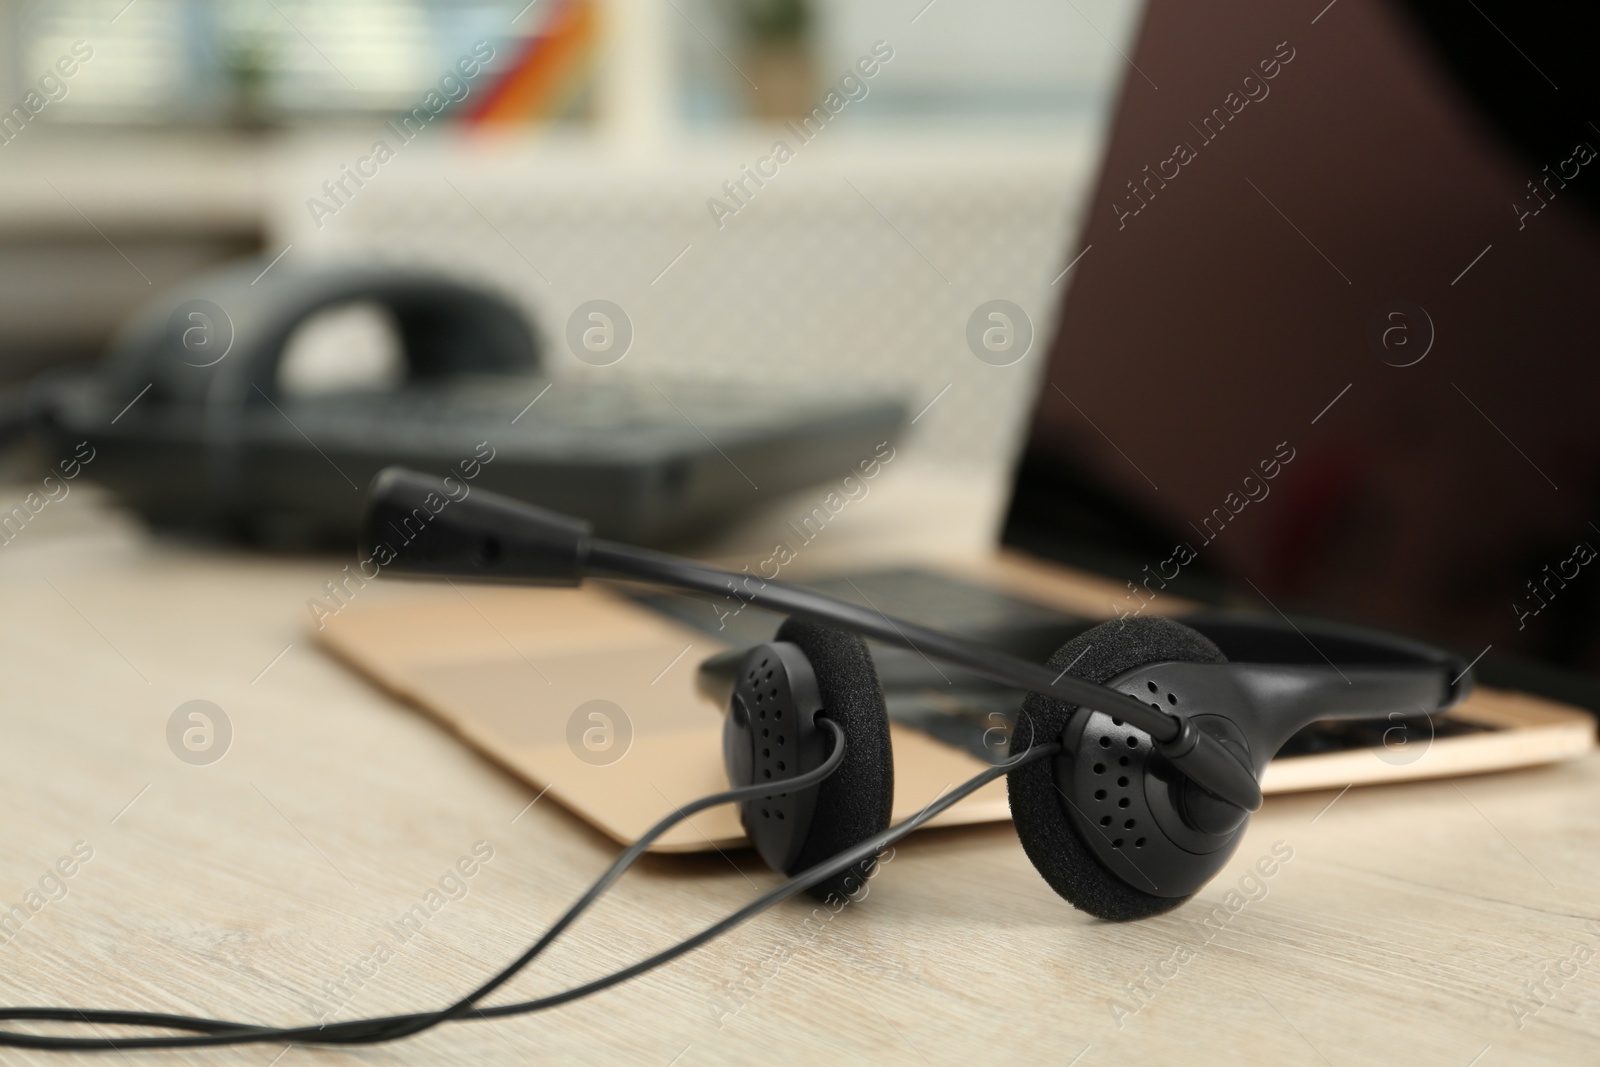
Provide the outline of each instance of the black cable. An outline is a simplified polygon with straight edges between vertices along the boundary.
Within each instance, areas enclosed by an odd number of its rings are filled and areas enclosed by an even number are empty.
[[[554,926],[524,956],[472,994],[443,1011],[374,1018],[326,1027],[271,1028],[153,1013],[40,1008],[0,1009],[0,1019],[40,1019],[75,1023],[161,1026],[198,1031],[197,1036],[169,1036],[146,1038],[64,1038],[0,1030],[0,1046],[79,1051],[219,1046],[270,1041],[307,1044],[372,1044],[414,1034],[451,1018],[494,1018],[546,1010],[598,993],[664,964],[712,940],[780,902],[874,855],[991,781],[1016,768],[1060,752],[1059,743],[1039,746],[1008,762],[988,768],[907,819],[793,877],[699,933],[633,965],[568,990],[527,1001],[476,1009],[474,1000],[503,982],[528,962],[559,932]],[[568,922],[597,898],[631,858],[625,853],[557,924]],[[662,829],[705,807],[724,802],[745,788],[698,800],[652,829]],[[795,779],[783,784],[793,789]]]
[[[518,959],[456,1003],[440,1011],[402,1017],[410,1020],[435,1019],[425,1025],[414,1025],[409,1034],[458,1016],[524,968],[602,895],[660,836],[682,821],[707,808],[769,797],[774,792],[774,782],[732,789],[695,800],[660,820],[624,851],[573,905]],[[357,1020],[315,1028],[278,1028],[163,1013],[21,1007],[0,1009],[0,1019],[22,1019],[143,1026],[162,1026],[208,1034],[251,1033],[266,1041],[277,1031],[306,1031],[330,1043],[338,1041],[342,1032],[348,1030],[355,1041],[378,1039],[364,1025],[374,1020]],[[175,1039],[101,1039],[53,1038],[0,1030],[0,1046],[91,1049],[171,1046],[137,1044],[142,1041]],[[811,788],[829,777],[841,766],[845,750],[844,735],[839,724],[823,716],[817,720],[831,732],[832,750],[816,769],[777,784],[787,791]],[[22,1044],[13,1038],[29,1039]]]
[[[739,599],[782,614],[798,615],[840,626],[875,639],[963,667],[994,681],[1122,718],[1150,735],[1160,745],[1179,737],[1183,720],[1169,712],[1099,684],[993,649],[987,648],[853,604],[786,583],[735,574],[665,554],[598,539],[590,544],[585,564],[590,573],[635,579]],[[743,578],[744,589],[735,587],[733,581]]]
[[[481,1009],[479,1013],[486,1018],[514,1015],[544,1010],[597,993],[660,966],[724,934],[763,911],[876,854],[885,846],[895,843],[986,784],[1022,766],[1060,753],[1061,744],[1053,742],[1035,747],[1012,760],[990,767],[923,808],[915,815],[802,872],[705,930],[636,964],[567,991],[527,1001]]]
[[[469,994],[438,1014],[436,1019],[407,1031],[386,1035],[385,1039],[405,1036],[460,1016],[482,998],[501,986],[529,963],[608,890],[654,841],[673,826],[700,811],[725,804],[770,797],[773,793],[770,783],[737,788],[694,801],[661,820],[621,854],[608,870],[516,961]],[[798,791],[819,785],[841,767],[846,748],[844,731],[838,723],[823,715],[816,720],[831,731],[831,751],[817,769],[781,782],[787,791]]]

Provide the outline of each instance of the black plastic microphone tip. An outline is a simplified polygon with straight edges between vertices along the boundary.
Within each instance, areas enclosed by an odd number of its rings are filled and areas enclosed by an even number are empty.
[[[443,576],[562,585],[578,585],[585,574],[591,538],[591,524],[476,487],[461,478],[439,478],[398,467],[381,470],[370,485],[360,539],[361,556],[384,570]]]

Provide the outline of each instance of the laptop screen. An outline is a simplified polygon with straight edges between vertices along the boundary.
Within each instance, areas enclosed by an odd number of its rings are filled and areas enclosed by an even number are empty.
[[[1347,0],[1320,16],[1252,0],[1227,10],[1154,0],[1130,62],[1149,77],[1128,76],[1084,232],[1061,262],[1075,259],[1006,525],[1006,542],[1140,584],[1212,602],[1254,604],[1378,625],[1454,645],[1493,673],[1530,660],[1595,672],[1600,661],[1600,529],[1600,438],[1591,429],[1600,365],[1573,354],[1593,351],[1592,324],[1575,295],[1597,290],[1600,249],[1592,224],[1540,166],[1570,175],[1599,133],[1572,129],[1576,154],[1534,162],[1516,153],[1453,80],[1422,31],[1397,8],[1370,0]]]

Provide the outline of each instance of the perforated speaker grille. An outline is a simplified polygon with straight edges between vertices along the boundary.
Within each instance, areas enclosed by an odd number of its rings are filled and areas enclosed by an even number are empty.
[[[792,791],[784,787],[791,780],[822,765],[828,745],[814,719],[822,706],[814,672],[805,655],[794,644],[776,642],[755,647],[742,660],[736,680],[723,742],[730,778],[735,784],[771,785],[773,793],[740,803],[741,822],[764,861],[775,870],[788,870],[803,848],[816,808],[819,786]]]
[[[793,776],[797,761],[796,730],[796,712],[785,677],[779,677],[784,665],[768,654],[746,671],[741,690],[750,711],[754,747],[754,778],[758,781],[780,780]],[[763,820],[788,821],[788,793],[784,792],[752,804],[751,808]]]
[[[1093,759],[1088,778],[1079,791],[1088,793],[1087,816],[1096,824],[1101,838],[1114,850],[1143,850],[1149,842],[1145,832],[1153,823],[1144,795],[1143,782],[1151,743],[1148,735],[1116,719],[1094,712],[1094,719],[1085,730],[1085,741],[1089,744],[1088,757]]]
[[[1085,843],[1103,864],[1132,887],[1159,896],[1186,896],[1209,878],[1228,860],[1239,834],[1205,834],[1186,824],[1175,796],[1185,780],[1154,748],[1150,735],[1118,718],[1087,709],[1078,709],[1064,733],[1072,757],[1057,762],[1057,783]],[[1163,678],[1165,663],[1139,667],[1106,683],[1111,687],[1162,710],[1185,708],[1185,696]],[[1206,724],[1217,716],[1201,716],[1196,722]],[[1230,724],[1217,723],[1227,737]]]

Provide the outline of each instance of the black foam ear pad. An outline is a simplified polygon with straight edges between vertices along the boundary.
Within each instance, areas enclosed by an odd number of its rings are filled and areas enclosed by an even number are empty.
[[[1121,921],[1142,918],[1179,906],[1187,897],[1160,897],[1133,887],[1102,864],[1079,836],[1056,781],[1054,760],[1044,760],[1022,767],[1008,775],[1008,794],[1014,824],[1027,856],[1049,885],[1073,905],[1102,919]],[[1147,663],[1171,661],[1222,663],[1227,659],[1212,641],[1187,626],[1159,617],[1139,617],[1100,624],[1063,645],[1048,661],[1051,667],[1094,682],[1102,682]],[[1015,757],[1034,744],[1058,740],[1077,706],[1033,693],[1024,702],[1012,735],[1010,753]]]
[[[893,796],[893,764],[887,713],[873,661],[864,641],[852,633],[793,617],[782,625],[774,640],[798,645],[811,664],[822,700],[823,713],[843,729],[846,749],[840,768],[820,785],[810,829],[796,860],[786,875],[802,871],[877,833],[889,826]],[[875,863],[869,859],[809,889],[813,896],[823,900],[856,892]]]

